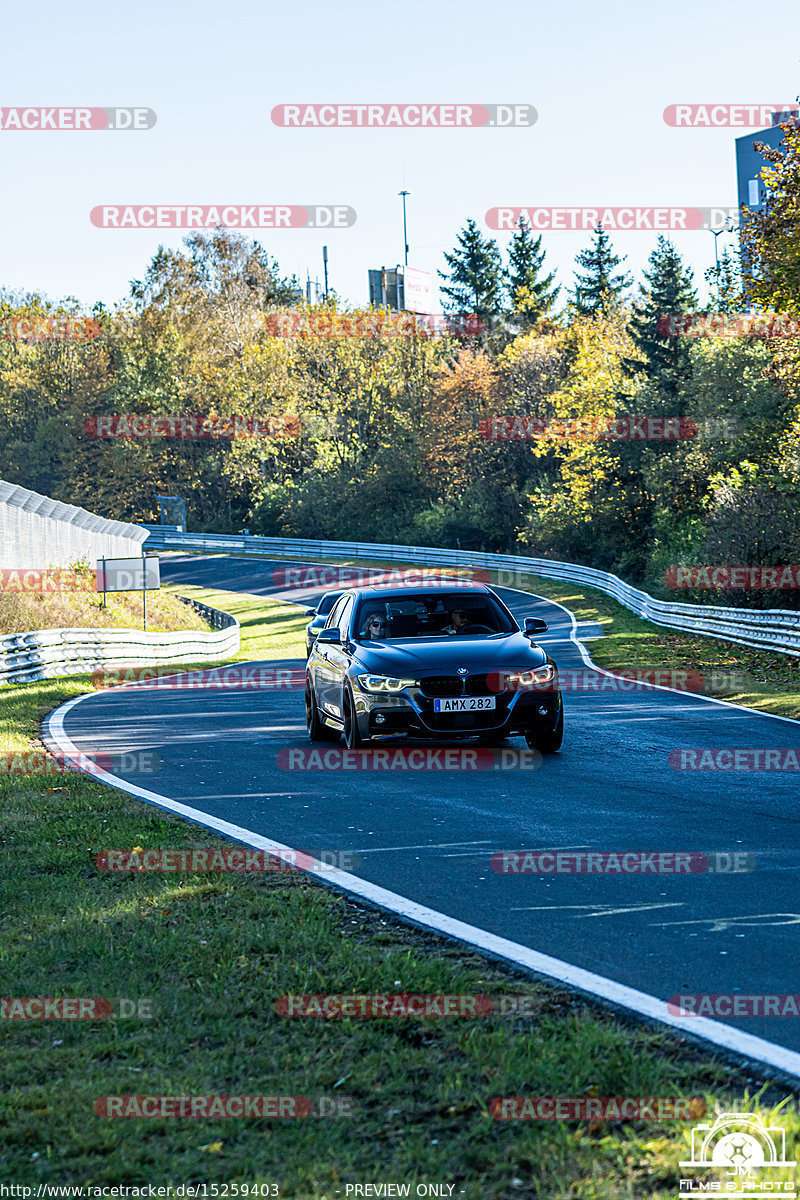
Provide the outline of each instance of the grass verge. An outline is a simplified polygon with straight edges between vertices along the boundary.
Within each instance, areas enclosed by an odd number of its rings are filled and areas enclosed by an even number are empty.
[[[800,1131],[796,1092],[731,1067],[679,1036],[615,1018],[551,985],[535,982],[435,936],[415,931],[298,875],[127,875],[98,872],[93,856],[108,847],[213,847],[219,837],[81,776],[0,776],[0,968],[5,996],[94,996],[150,1002],[152,1016],[98,1021],[3,1021],[0,1049],[0,1138],[4,1175],[16,1184],[148,1185],[210,1184],[278,1184],[281,1196],[339,1200],[349,1183],[443,1184],[467,1200],[516,1197],[643,1197],[675,1200],[689,1136],[687,1125],[670,1120],[607,1124],[496,1121],[489,1115],[488,1100],[497,1096],[700,1096],[710,1108],[754,1110],[787,1128],[789,1145]],[[507,993],[529,997],[529,1017],[289,1020],[275,1013],[275,999],[283,993]],[[348,1099],[352,1115],[301,1119],[110,1120],[96,1115],[93,1102],[102,1095],[284,1094]],[[243,657],[302,658],[302,621],[275,600],[198,591],[198,597],[243,617]],[[75,677],[0,692],[0,750],[36,745],[41,716],[69,697],[89,689],[88,680]]]
[[[9,573],[0,592],[0,636],[37,630],[65,628],[87,628],[142,629],[143,619],[141,592],[125,592],[107,593],[105,606],[101,595],[95,591],[95,572],[86,565],[62,570]],[[147,603],[148,632],[155,633],[188,630],[208,632],[209,627],[201,617],[177,598],[178,590],[165,588],[148,592]],[[38,582],[40,590],[24,590],[26,579]]]

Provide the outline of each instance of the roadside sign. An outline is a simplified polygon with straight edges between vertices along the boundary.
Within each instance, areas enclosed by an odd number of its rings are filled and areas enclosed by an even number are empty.
[[[97,561],[96,576],[96,590],[103,593],[103,607],[106,607],[106,596],[107,592],[132,591],[142,591],[143,629],[147,631],[147,605],[146,596],[147,590],[156,590],[160,588],[160,561],[157,555],[147,556],[143,553],[140,558],[101,559]]]
[[[158,555],[139,558],[102,559],[97,561],[97,592],[107,592],[155,590],[160,589],[160,561]]]

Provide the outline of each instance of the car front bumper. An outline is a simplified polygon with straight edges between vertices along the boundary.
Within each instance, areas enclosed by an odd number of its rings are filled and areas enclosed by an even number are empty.
[[[514,693],[499,693],[496,697],[496,708],[473,712],[435,713],[432,698],[425,696],[420,689],[408,689],[395,694],[365,692],[356,685],[353,689],[354,704],[361,738],[410,736],[431,739],[451,740],[491,734],[499,737],[520,735],[532,730],[547,732],[556,729],[562,710],[562,700],[559,689],[522,691]]]

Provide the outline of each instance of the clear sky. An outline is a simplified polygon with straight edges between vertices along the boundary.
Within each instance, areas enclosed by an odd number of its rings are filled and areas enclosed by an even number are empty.
[[[469,215],[484,227],[485,212],[495,205],[736,205],[734,140],[748,129],[670,128],[661,115],[669,103],[786,103],[800,91],[800,8],[760,9],[747,0],[675,0],[666,4],[540,0],[506,5],[464,0],[457,4],[414,0],[392,5],[351,0],[273,3],[152,0],[96,7],[33,2],[6,6],[0,50],[1,106],[138,105],[157,111],[156,128],[139,132],[0,132],[2,169],[0,286],[109,303],[126,296],[131,279],[141,278],[158,244],[179,245],[185,233],[175,230],[114,230],[93,228],[88,213],[97,204],[349,204],[358,214],[354,227],[327,232],[299,229],[255,233],[286,274],[321,274],[321,245],[329,244],[331,285],[350,303],[367,303],[367,268],[403,261],[401,188],[408,188],[410,264],[435,272]],[[540,117],[531,129],[289,129],[273,126],[269,114],[276,103],[369,102],[533,103]],[[589,235],[555,231],[544,236],[548,266],[570,285],[574,257]],[[701,230],[672,235],[700,282],[715,256],[712,234]],[[613,243],[637,277],[655,243],[655,233],[613,234]]]

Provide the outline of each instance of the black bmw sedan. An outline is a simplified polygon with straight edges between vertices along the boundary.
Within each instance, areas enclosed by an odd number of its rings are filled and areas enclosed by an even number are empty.
[[[564,721],[556,664],[532,638],[547,629],[544,621],[526,617],[524,631],[498,596],[486,585],[453,583],[420,588],[358,588],[345,591],[335,603],[313,645],[306,669],[305,702],[308,733],[312,741],[336,741],[341,735],[351,749],[382,738],[413,737],[440,740],[475,738],[490,744],[514,735],[524,736],[529,748],[552,754],[561,747]]]

